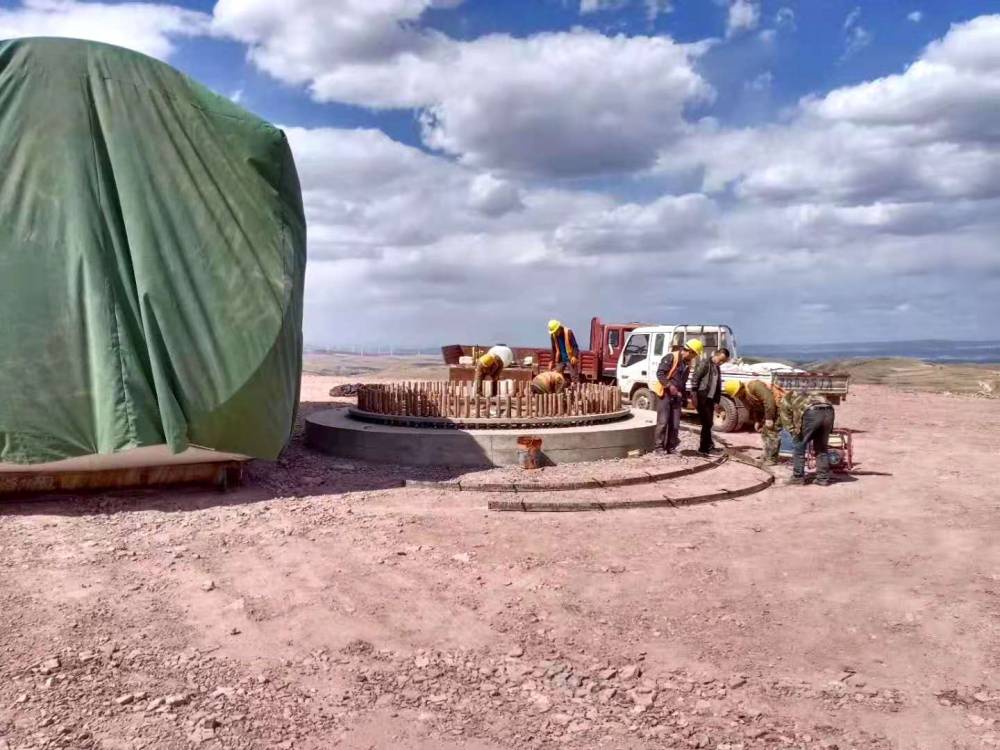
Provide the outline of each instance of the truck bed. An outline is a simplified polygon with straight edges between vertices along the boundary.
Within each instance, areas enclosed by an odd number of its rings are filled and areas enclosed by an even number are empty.
[[[760,363],[753,365],[723,365],[722,370],[723,379],[745,382],[760,380],[775,385],[785,390],[803,391],[823,395],[836,405],[845,400],[849,391],[850,375],[815,372],[811,372],[790,368],[782,363]]]

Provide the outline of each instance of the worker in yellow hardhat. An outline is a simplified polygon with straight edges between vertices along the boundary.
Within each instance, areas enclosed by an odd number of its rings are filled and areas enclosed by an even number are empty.
[[[770,386],[759,380],[752,380],[745,384],[736,380],[729,380],[724,383],[723,392],[733,400],[742,402],[748,410],[756,428],[762,435],[763,463],[771,466],[778,462],[780,447],[780,426],[778,422],[778,405],[782,392],[777,388]]]
[[[554,319],[549,321],[548,328],[550,336],[551,356],[550,369],[564,374],[568,373],[569,381],[578,382],[580,378],[580,350],[574,332],[559,321]]]
[[[496,386],[504,369],[512,364],[514,359],[513,351],[509,347],[498,345],[491,348],[477,360],[475,371],[473,387],[473,395],[481,395],[481,384],[484,378],[488,378],[494,385],[493,391],[496,391]]]
[[[562,392],[566,386],[566,378],[562,373],[552,370],[540,372],[531,382],[530,386],[533,393],[538,394],[552,394]]]
[[[687,385],[691,362],[699,357],[704,351],[704,344],[698,339],[691,339],[678,349],[667,354],[659,363],[653,388],[657,396],[657,420],[654,441],[657,452],[673,453],[679,445],[680,416],[687,396]]]

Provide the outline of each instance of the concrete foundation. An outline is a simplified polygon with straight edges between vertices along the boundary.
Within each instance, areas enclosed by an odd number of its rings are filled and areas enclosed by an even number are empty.
[[[360,460],[408,465],[469,467],[480,468],[516,465],[518,461],[517,438],[529,435],[542,438],[542,453],[545,463],[559,464],[629,457],[652,450],[656,414],[646,411],[638,411],[624,419],[615,422],[590,426],[520,430],[486,429],[444,429],[405,427],[367,423],[354,420],[342,408],[317,413],[306,419],[306,441],[309,446],[328,454]]]

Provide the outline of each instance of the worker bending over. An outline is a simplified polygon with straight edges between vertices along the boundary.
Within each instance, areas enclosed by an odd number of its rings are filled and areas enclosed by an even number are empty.
[[[473,387],[473,395],[481,395],[481,385],[483,380],[488,378],[493,384],[493,392],[497,392],[496,384],[498,384],[504,369],[513,363],[513,352],[509,347],[498,345],[491,348],[477,360],[475,371]]]
[[[568,377],[571,382],[579,382],[580,376],[580,350],[573,331],[557,320],[549,320],[548,329],[550,334],[551,358],[550,369],[564,374],[568,373]]]
[[[785,394],[781,402],[780,413],[783,426],[791,435],[794,441],[793,472],[789,484],[801,485],[805,483],[805,459],[807,447],[811,444],[816,458],[816,476],[814,484],[827,487],[832,481],[828,449],[829,437],[834,427],[835,415],[833,406],[821,395],[792,391]]]
[[[691,362],[701,355],[704,349],[703,343],[697,339],[691,339],[681,348],[669,353],[661,360],[656,373],[656,383],[652,384],[657,396],[657,421],[654,438],[656,452],[673,453],[679,444],[680,419],[687,392],[687,383]]]
[[[565,388],[567,383],[565,377],[562,373],[552,370],[539,373],[531,382],[531,389],[534,394],[554,394],[562,392]]]
[[[780,428],[778,424],[778,399],[771,387],[759,380],[754,380],[744,384],[739,381],[731,380],[725,382],[723,390],[732,399],[742,401],[748,409],[756,429],[760,432],[762,437],[763,457],[762,462],[766,465],[774,465],[778,463],[780,447]]]

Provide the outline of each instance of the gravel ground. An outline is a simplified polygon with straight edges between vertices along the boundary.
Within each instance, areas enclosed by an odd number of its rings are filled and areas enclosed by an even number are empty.
[[[428,478],[428,472],[334,460],[307,451],[297,439],[280,463],[251,465],[245,487],[226,495],[191,489],[0,503],[0,750],[39,748],[547,748],[1000,748],[1000,495],[1000,402],[953,396],[906,394],[871,385],[857,388],[837,420],[857,430],[858,473],[831,488],[778,486],[744,500],[672,509],[564,514],[488,513],[485,494],[398,487],[405,478]],[[335,378],[306,377],[303,409],[320,408]],[[744,434],[735,440],[754,456],[758,437]]]

